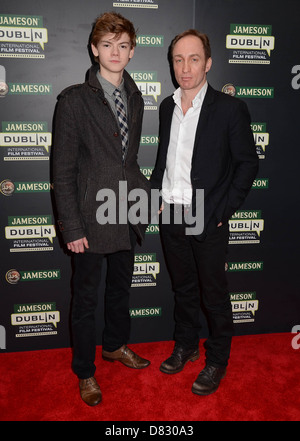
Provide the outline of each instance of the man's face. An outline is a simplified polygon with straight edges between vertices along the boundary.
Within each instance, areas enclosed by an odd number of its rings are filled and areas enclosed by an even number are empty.
[[[102,37],[102,39],[98,42],[97,46],[91,45],[92,51],[95,57],[99,57],[100,70],[101,74],[104,78],[112,75],[110,74],[122,73],[129,61],[132,57],[134,53],[134,49],[131,45],[130,39],[128,33],[122,33],[116,40],[116,35],[112,33],[108,33]]]
[[[189,34],[188,36],[182,37],[175,45],[173,49],[173,64],[175,76],[178,83],[183,90],[187,90],[195,92],[196,95],[206,81],[206,73],[210,70],[212,62],[210,57],[207,61],[205,58],[205,54],[202,41],[197,37]]]

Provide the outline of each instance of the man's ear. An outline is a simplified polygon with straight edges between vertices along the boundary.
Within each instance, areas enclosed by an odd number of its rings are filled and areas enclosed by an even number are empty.
[[[211,68],[212,64],[212,59],[211,57],[207,59],[206,64],[205,72],[207,73]]]
[[[133,57],[134,53],[134,47],[132,47],[129,54],[129,60]]]
[[[91,44],[91,49],[94,56],[97,57],[99,56],[99,53],[97,47],[93,44]]]

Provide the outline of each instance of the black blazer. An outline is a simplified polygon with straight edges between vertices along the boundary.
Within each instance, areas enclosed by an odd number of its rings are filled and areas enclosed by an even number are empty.
[[[193,209],[195,205],[195,197],[196,189],[204,189],[204,231],[197,239],[203,239],[207,233],[213,231],[217,226],[219,222],[226,223],[243,202],[251,187],[258,170],[258,158],[250,125],[251,120],[246,104],[239,99],[217,91],[209,85],[206,93],[200,114],[195,139],[191,170],[191,181],[193,189]],[[156,163],[151,178],[151,185],[153,189],[161,189],[166,163],[169,142],[172,117],[175,104],[172,96],[168,96],[161,104],[159,116],[160,120],[159,135],[160,139]]]

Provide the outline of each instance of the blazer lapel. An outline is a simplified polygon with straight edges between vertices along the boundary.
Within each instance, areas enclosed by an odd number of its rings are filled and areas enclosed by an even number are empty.
[[[215,98],[214,90],[209,84],[208,87],[202,106],[196,131],[195,138],[193,156],[192,161],[192,165],[194,160],[196,151],[199,145],[201,145],[201,136],[207,123],[207,122],[209,115],[210,110]]]
[[[163,109],[163,113],[160,118],[161,122],[160,129],[161,127],[160,136],[160,145],[162,146],[161,157],[164,164],[164,168],[165,168],[166,160],[170,137],[171,127],[173,115],[175,104],[173,97],[169,97],[169,101],[168,101],[166,106]]]
[[[170,133],[172,120],[173,116],[174,109],[175,107],[175,103],[173,97],[169,97],[171,98],[168,103],[167,109],[163,112],[165,113],[164,116],[166,118],[164,122],[164,127],[166,128],[166,132]]]

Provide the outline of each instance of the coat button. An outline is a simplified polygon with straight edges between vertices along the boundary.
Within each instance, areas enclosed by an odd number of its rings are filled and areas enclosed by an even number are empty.
[[[120,136],[119,135],[118,132],[114,132],[113,136],[116,137]]]

